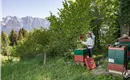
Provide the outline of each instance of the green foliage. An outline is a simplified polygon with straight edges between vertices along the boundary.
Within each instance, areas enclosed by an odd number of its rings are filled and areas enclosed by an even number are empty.
[[[43,45],[41,46],[46,47],[46,45],[48,45],[50,41],[51,36],[49,35],[51,35],[49,31],[50,30],[45,29],[41,27],[40,29],[35,29],[33,33],[32,34],[34,41],[35,42],[40,45]]]
[[[117,29],[118,23],[117,21],[118,17],[117,16],[118,12],[119,4],[118,0],[107,0],[103,1],[99,0],[91,0],[93,1],[87,0],[77,0],[74,2],[70,0],[68,1],[64,1],[63,4],[63,8],[61,9],[59,9],[59,17],[57,17],[51,13],[51,16],[47,18],[50,22],[50,31],[52,32],[53,36],[54,37],[52,37],[54,41],[53,44],[56,45],[55,48],[56,53],[62,53],[62,54],[70,51],[70,52],[74,50],[74,49],[78,47],[79,35],[81,34],[85,34],[89,31],[92,30],[96,36],[95,43],[95,48],[98,49],[100,48],[105,49],[104,45],[112,43],[116,40],[117,36],[118,38],[117,34],[116,34],[119,29],[118,27]],[[63,45],[65,46],[62,46]]]
[[[22,40],[23,39],[23,35],[21,29],[20,29],[18,33],[18,40]]]
[[[93,20],[91,22],[91,27],[93,27],[93,31],[96,37],[95,37],[96,39],[95,44],[96,48],[101,48],[103,49],[106,44],[109,44],[114,42],[118,36],[119,33],[116,32],[119,30],[118,25],[118,20],[117,22],[119,9],[119,4],[118,0],[107,0],[103,1],[99,0],[95,0],[95,2],[94,0],[91,6],[91,11],[90,9],[92,16],[93,14]]]
[[[49,44],[50,36],[48,32],[50,31],[47,30],[42,28],[40,29],[35,29],[34,31],[30,32],[27,38],[20,41],[19,41],[18,45],[14,46],[13,45],[12,56],[17,56],[23,58],[30,58],[36,56],[38,54],[42,54],[47,52],[48,50],[47,44],[48,45]]]
[[[120,0],[120,26],[122,26],[123,28],[124,24],[130,24],[130,0]]]
[[[52,47],[56,48],[55,49],[55,52],[61,54],[65,53],[69,51],[69,52],[73,50],[77,47],[79,36],[80,34],[85,33],[89,30],[90,26],[89,27],[89,23],[91,19],[91,18],[89,14],[89,7],[87,6],[90,6],[90,0],[76,0],[78,1],[74,3],[70,1],[69,2],[65,1],[63,3],[63,9],[59,9],[59,17],[57,17],[51,13],[51,16],[47,18],[49,19],[47,20],[49,20],[51,24],[50,25],[50,30],[53,36],[52,35],[53,42],[50,43],[52,43]]]
[[[14,31],[13,28],[9,35],[10,43],[11,46],[16,45],[18,40],[18,35],[17,31]]]
[[[40,53],[39,46],[31,40],[28,40],[24,41],[26,40],[23,40],[19,41],[18,45],[13,46],[12,55],[13,56],[24,58],[30,58],[36,56],[37,53],[38,55],[39,51]]]
[[[0,54],[2,54],[2,38],[0,34]]]
[[[8,52],[9,46],[9,39],[6,33],[2,31],[1,34],[1,54],[6,55],[7,55],[9,51]]]
[[[23,38],[27,38],[28,37],[28,33],[26,29],[23,28],[21,29],[20,30],[23,36]]]

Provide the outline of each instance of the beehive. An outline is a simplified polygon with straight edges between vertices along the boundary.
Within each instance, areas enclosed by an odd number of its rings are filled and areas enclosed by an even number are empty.
[[[111,71],[114,72],[112,71],[116,72],[120,72],[123,73],[127,68],[127,47],[125,46],[112,46],[112,45],[108,47],[108,68],[109,72]]]
[[[85,58],[88,56],[89,52],[87,48],[78,48],[80,49],[75,49],[74,52],[74,59],[76,63],[80,62],[79,63],[83,62],[84,63],[85,62]]]
[[[127,55],[126,48],[125,46],[119,47],[115,47],[111,46],[107,49],[109,49],[108,52],[108,62],[111,63],[119,64],[123,65],[126,64],[126,59],[127,61],[126,55],[127,57],[126,53]]]

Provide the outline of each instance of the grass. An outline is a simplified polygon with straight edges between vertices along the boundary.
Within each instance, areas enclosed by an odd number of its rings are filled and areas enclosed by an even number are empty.
[[[36,58],[34,59],[22,60],[18,62],[14,62],[2,65],[1,68],[1,76],[2,80],[121,80],[121,78],[120,77],[116,77],[111,75],[104,75],[106,74],[100,75],[96,75],[95,77],[95,75],[90,72],[92,71],[88,71],[87,68],[79,65],[76,65],[76,64],[72,62],[68,63],[65,62],[63,58],[55,58],[48,60],[47,61],[46,65],[43,65],[42,59],[40,58]],[[70,61],[72,61],[71,59]]]

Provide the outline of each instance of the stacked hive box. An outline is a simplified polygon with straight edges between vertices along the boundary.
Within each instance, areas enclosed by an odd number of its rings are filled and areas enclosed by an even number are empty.
[[[125,46],[119,46],[121,47],[117,46],[112,46],[112,45],[108,47],[108,60],[109,64],[108,62],[108,68],[109,72],[112,72],[122,74],[127,68],[127,47]]]
[[[89,54],[88,49],[84,48],[79,48],[81,49],[75,49],[74,52],[74,59],[76,63],[79,63],[83,65],[85,64],[85,59],[88,55]]]
[[[120,44],[127,45],[128,49],[128,53],[127,54],[128,58],[130,58],[130,39],[121,39],[120,42]]]

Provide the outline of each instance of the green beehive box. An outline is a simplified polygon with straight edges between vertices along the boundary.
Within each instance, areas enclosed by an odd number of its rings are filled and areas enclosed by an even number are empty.
[[[87,48],[78,48],[80,49],[75,49],[74,52],[75,55],[84,55],[89,54],[89,52]]]
[[[130,51],[130,42],[120,42],[120,44],[125,45],[129,46],[128,47],[128,51]]]
[[[108,61],[111,63],[119,64],[123,65],[126,64],[126,58],[127,60],[126,55],[126,51],[122,50],[109,50],[108,53]]]

